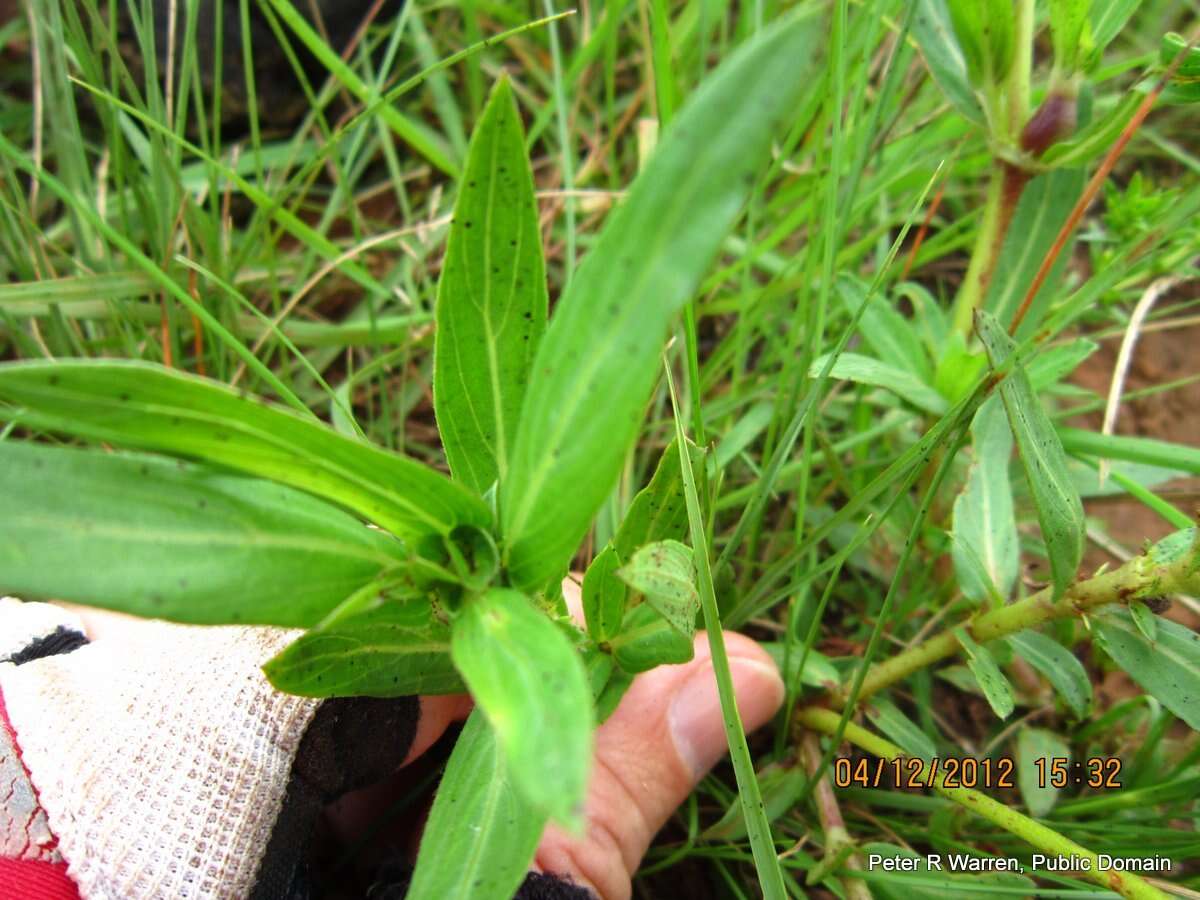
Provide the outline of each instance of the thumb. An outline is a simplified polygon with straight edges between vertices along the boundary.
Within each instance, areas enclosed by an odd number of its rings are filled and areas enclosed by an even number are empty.
[[[696,635],[696,657],[686,664],[660,667],[637,677],[614,714],[597,730],[595,762],[586,803],[587,828],[583,838],[575,838],[551,824],[544,836],[534,863],[543,871],[566,876],[597,893],[604,900],[623,900],[631,896],[631,880],[652,838],[710,768],[727,752],[722,713],[706,634]],[[741,634],[724,633],[738,709],[746,731],[765,725],[782,703],[784,687],[774,663],[761,647]]]

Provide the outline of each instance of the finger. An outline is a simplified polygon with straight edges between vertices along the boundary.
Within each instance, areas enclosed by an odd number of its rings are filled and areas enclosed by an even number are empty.
[[[552,825],[546,830],[535,861],[540,870],[566,876],[596,892],[604,900],[624,900],[631,895],[631,879],[653,837],[698,782],[727,751],[722,714],[706,634],[696,637],[696,657],[687,664],[661,667],[638,676],[614,714],[597,730],[595,763],[586,804],[587,827],[584,838],[574,838]],[[735,633],[724,634],[738,709],[746,732],[767,723],[783,702],[784,688],[775,665],[763,649],[750,639]]]

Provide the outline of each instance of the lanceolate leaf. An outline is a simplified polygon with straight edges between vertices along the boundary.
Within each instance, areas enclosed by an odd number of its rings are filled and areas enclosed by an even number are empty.
[[[1076,717],[1081,718],[1088,714],[1092,702],[1091,681],[1084,667],[1070,650],[1051,638],[1033,630],[1027,629],[1008,637],[1008,642],[1022,658],[1047,679]]]
[[[1000,383],[999,389],[1019,452],[1036,509],[1051,568],[1056,598],[1074,579],[1083,553],[1084,513],[1078,492],[1068,473],[1066,457],[1056,432],[1040,403],[1021,364],[1010,359],[1016,346],[992,315],[977,310],[976,329],[986,349],[993,369],[998,370],[1012,362],[1012,373]]]
[[[478,707],[469,717],[448,762],[422,836],[417,863],[407,896],[409,900],[492,900],[512,897],[525,877],[548,817],[528,803],[517,789],[493,731]]]
[[[912,24],[912,34],[934,79],[950,101],[965,117],[979,124],[984,122],[983,111],[968,79],[966,62],[953,29],[946,0],[919,0],[919,6]]]
[[[641,421],[643,410],[659,372],[659,356],[672,319],[693,294],[740,209],[769,148],[771,138],[781,130],[808,86],[803,76],[814,60],[819,29],[816,17],[793,15],[759,33],[735,53],[701,86],[672,123],[625,200],[613,214],[563,296],[538,351],[517,434],[509,478],[501,485],[500,508],[510,577],[518,588],[540,589],[562,573],[613,483]]]
[[[418,694],[461,693],[465,688],[450,659],[450,628],[434,616],[429,600],[424,597],[399,598],[379,597],[371,608],[330,624],[322,624],[302,635],[263,667],[268,678],[277,689],[293,694],[320,697],[349,696],[391,697]]]
[[[404,565],[399,543],[328,504],[286,486],[222,472],[209,467],[153,457],[56,448],[0,441],[0,494],[5,500],[0,520],[0,590],[30,599],[60,599],[188,623],[215,624],[234,623],[308,627],[315,624],[340,602],[387,570]]]
[[[501,79],[475,128],[456,205],[438,290],[434,366],[434,402],[439,429],[454,477],[481,494],[506,473],[533,357],[545,326],[548,304],[536,200],[519,117],[507,79]]]
[[[412,460],[344,436],[319,423],[249,398],[213,381],[142,362],[98,360],[14,363],[0,366],[0,418],[15,419],[37,427],[130,447],[200,459],[293,486],[333,501],[405,539],[433,533],[446,534],[458,524],[489,525],[491,516],[483,502],[435,471]]]
[[[1054,768],[1053,761],[1057,759],[1066,760],[1068,768],[1064,771],[1069,772],[1070,747],[1054,732],[1045,729],[1022,727],[1018,733],[1015,758],[1018,777],[1018,786],[1031,816],[1044,817],[1052,810],[1058,798],[1059,790],[1052,782],[1063,770]]]
[[[665,618],[676,630],[690,638],[694,635],[696,617],[700,609],[700,600],[695,581],[696,577],[692,550],[677,541],[669,540],[649,544],[635,552],[629,562],[617,573],[629,586],[645,595],[645,600]]]
[[[1200,731],[1200,634],[1169,619],[1161,618],[1157,621],[1156,641],[1150,642],[1140,633],[1127,610],[1119,609],[1097,617],[1093,620],[1098,641],[1108,654],[1145,690],[1195,730]]]
[[[591,563],[585,573],[581,590],[583,608],[589,633],[596,642],[605,642],[618,633],[624,616],[627,591],[626,585],[615,575],[620,567],[620,560],[615,549],[610,544]]]
[[[965,628],[957,628],[954,633],[966,653],[967,665],[996,715],[1003,719],[1012,713],[1015,703],[1012,688],[988,650],[972,639]]]
[[[576,828],[582,825],[582,808],[591,761],[593,716],[591,690],[579,656],[565,634],[521,593],[499,587],[468,601],[453,627],[451,650],[454,662],[493,730],[517,788],[529,803],[566,826]]]
[[[995,598],[1002,602],[1008,598],[1015,583],[1019,568],[1018,538],[1008,471],[1012,448],[1012,435],[999,398],[992,397],[981,406],[972,425],[974,459],[965,484],[954,505],[952,554],[959,585],[967,597],[977,603],[983,603]]]

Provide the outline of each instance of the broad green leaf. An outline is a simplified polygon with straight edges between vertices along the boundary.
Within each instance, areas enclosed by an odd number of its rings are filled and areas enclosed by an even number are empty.
[[[432,533],[448,534],[458,524],[488,527],[492,516],[483,502],[432,469],[394,453],[348,438],[321,424],[241,394],[216,382],[144,362],[101,360],[66,360],[54,362],[25,362],[0,365],[0,419],[13,419],[37,427],[119,445],[203,460],[295,487],[339,504],[406,540]]]
[[[664,450],[649,484],[636,495],[612,543],[623,563],[629,561],[635,551],[646,544],[656,541],[684,539],[688,532],[688,525],[679,452],[674,439]],[[694,474],[702,474],[703,453],[690,439],[687,443]]]
[[[1039,632],[1027,629],[1006,638],[1013,650],[1047,679],[1066,704],[1076,718],[1083,718],[1088,714],[1092,703],[1092,685],[1086,669],[1070,650],[1051,638]]]
[[[794,684],[798,678],[801,683],[827,691],[837,690],[841,680],[838,670],[827,656],[812,648],[805,655],[802,646],[793,646],[788,654],[786,644],[779,642],[765,642],[760,645],[769,653],[779,669],[786,684]],[[803,657],[803,672],[799,671]]]
[[[1016,744],[1015,765],[1017,772],[1018,787],[1030,815],[1036,818],[1046,817],[1057,803],[1059,789],[1050,782],[1051,760],[1058,759],[1070,760],[1070,748],[1058,735],[1048,730],[1023,726],[1018,733]],[[1043,768],[1039,769],[1038,760],[1044,761]]]
[[[700,610],[700,599],[696,584],[696,575],[692,549],[677,541],[669,540],[649,544],[635,552],[628,563],[616,573],[625,583],[645,595],[645,601],[655,609],[675,628],[690,639],[694,635],[696,618]]]
[[[643,411],[660,370],[660,354],[674,315],[691,299],[735,219],[764,162],[772,140],[800,104],[818,48],[819,18],[793,13],[758,33],[736,51],[699,87],[672,122],[625,199],[613,213],[559,302],[536,358],[517,433],[509,476],[500,487],[500,507],[509,576],[517,588],[540,589],[561,575],[611,488],[640,426]]]
[[[1094,54],[1099,54],[1112,42],[1141,4],[1142,0],[1103,0],[1103,2],[1092,2],[1090,12],[1090,27]]]
[[[1012,0],[946,0],[950,18],[966,65],[969,81],[981,90],[1000,85],[1011,67],[1015,49],[1015,15]]]
[[[323,623],[302,635],[262,667],[275,688],[296,695],[323,697],[350,696],[394,697],[415,694],[439,694],[463,692],[464,686],[450,659],[450,629],[434,615],[428,597],[378,597],[370,608],[328,625]]]
[[[679,455],[673,440],[663,452],[649,484],[638,492],[612,541],[593,561],[585,574],[583,589],[583,604],[590,634],[598,641],[605,641],[618,633],[627,610],[628,589],[615,572],[642,546],[655,541],[684,538],[688,528]],[[688,447],[695,471],[703,464],[703,454],[689,440]]]
[[[315,624],[342,601],[386,571],[406,565],[401,544],[326,503],[288,487],[199,465],[140,455],[56,448],[10,441],[0,442],[0,494],[5,500],[0,520],[0,590],[31,599],[59,599],[183,622],[209,624],[241,623],[307,627]]]
[[[980,605],[996,598],[1001,602],[1009,598],[1019,572],[1019,545],[1009,477],[1009,465],[1012,449],[1012,436],[1000,399],[992,396],[981,406],[972,425],[974,458],[965,485],[954,503],[952,555],[957,579],[965,596]]]
[[[1138,601],[1131,601],[1128,608],[1132,620],[1144,638],[1152,643],[1157,640],[1157,618],[1144,602]]]
[[[843,352],[838,356],[829,372],[830,379],[843,379],[889,390],[918,409],[937,415],[944,414],[948,407],[946,399],[935,389],[910,372],[861,354]],[[825,355],[814,360],[810,368],[810,375],[817,377],[825,368],[829,358]]]
[[[1032,178],[1022,193],[996,264],[983,307],[1003,322],[1009,322],[1017,310],[1043,261],[1057,238],[1058,234],[1083,190],[1085,174],[1082,168],[1060,169]],[[1021,341],[1040,326],[1044,309],[1057,292],[1073,243],[1067,244],[1035,298],[1015,336]]]
[[[926,761],[938,755],[934,741],[886,697],[873,697],[867,703],[864,709],[867,716],[883,734],[908,753]]]
[[[1157,639],[1151,642],[1138,630],[1127,610],[1110,608],[1108,612],[1093,619],[1096,637],[1103,649],[1145,690],[1193,729],[1200,731],[1200,634],[1169,619],[1159,618],[1157,625]]]
[[[545,327],[548,300],[534,188],[519,116],[507,78],[499,81],[473,133],[438,286],[434,360],[434,405],[440,433],[453,476],[480,494],[505,475],[534,354]]]
[[[918,0],[919,5],[913,21],[911,33],[934,79],[952,104],[970,121],[983,126],[985,120],[982,108],[968,79],[967,66],[952,25],[946,0]]]
[[[1126,461],[1180,471],[1200,476],[1200,448],[1167,442],[1151,438],[1105,435],[1088,430],[1064,427],[1057,429],[1064,448],[1068,453]]]
[[[1091,48],[1091,40],[1089,32],[1089,14],[1093,0],[1049,0],[1050,27],[1056,68],[1067,76],[1076,71],[1081,65]],[[1108,0],[1101,0],[1100,5],[1107,5]]]
[[[610,544],[591,563],[585,573],[582,585],[582,604],[589,633],[596,642],[605,642],[619,632],[625,611],[627,587],[616,575],[620,565],[620,560],[615,549]]]
[[[1053,386],[1072,372],[1098,349],[1099,345],[1087,338],[1078,338],[1062,344],[1057,344],[1042,351],[1028,361],[1027,370],[1032,385],[1036,391]]]
[[[973,640],[965,628],[955,628],[955,636],[967,655],[967,665],[992,709],[1001,718],[1007,718],[1012,712],[1015,706],[1014,696],[1011,686],[988,650]]]
[[[548,817],[528,802],[517,787],[494,732],[478,707],[469,717],[448,762],[423,832],[415,870],[406,897],[410,900],[506,900],[514,895],[526,876]]]
[[[933,382],[933,366],[914,324],[890,304],[881,300],[867,304],[868,286],[859,279],[843,276],[837,282],[837,291],[850,315],[856,315],[865,302],[859,322],[859,332],[881,362],[916,376],[918,380],[927,385]]]
[[[1019,362],[1012,362],[1012,372],[998,386],[1021,457],[1049,558],[1054,585],[1054,594],[1057,598],[1074,580],[1083,553],[1084,515],[1078,492],[1069,475],[1065,453],[1054,429],[1032,388],[1027,375]],[[1016,346],[992,315],[982,311],[976,311],[976,329],[986,349],[993,369],[998,371],[1008,364]]]
[[[524,595],[511,589],[496,588],[469,600],[454,623],[451,644],[452,659],[491,726],[519,792],[531,804],[565,826],[576,829],[582,826],[582,808],[591,764],[593,708],[587,677],[574,646],[561,630]]]
[[[659,665],[684,663],[691,660],[694,655],[694,641],[670,623],[656,610],[648,604],[641,604],[628,612],[620,632],[609,642],[613,658],[623,671],[634,674],[652,669]]]

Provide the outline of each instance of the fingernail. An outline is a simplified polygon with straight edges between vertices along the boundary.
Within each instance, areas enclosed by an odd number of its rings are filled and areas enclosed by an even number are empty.
[[[675,746],[681,758],[690,766],[695,779],[702,777],[726,753],[728,748],[717,687],[711,661],[684,681],[671,703],[667,718]],[[735,694],[745,730],[751,731],[768,721],[782,701],[784,688],[776,668],[768,661],[732,656],[730,666]]]

